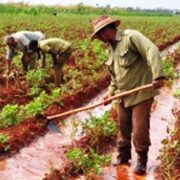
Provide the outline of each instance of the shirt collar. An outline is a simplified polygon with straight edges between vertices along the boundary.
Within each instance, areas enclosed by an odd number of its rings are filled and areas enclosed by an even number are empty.
[[[115,40],[118,41],[120,41],[122,38],[122,31],[118,30],[116,34]]]
[[[118,42],[121,41],[122,37],[122,31],[118,30],[115,37],[115,41],[113,45],[112,46],[109,42],[110,48],[111,49],[114,51]]]

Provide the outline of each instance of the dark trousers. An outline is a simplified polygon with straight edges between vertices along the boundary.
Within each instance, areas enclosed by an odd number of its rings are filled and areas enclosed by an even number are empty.
[[[71,56],[73,50],[72,47],[69,47],[66,51],[61,54],[57,55],[57,61],[55,65],[54,63],[54,77],[55,85],[58,86],[62,83],[63,79],[63,73],[62,69],[64,65],[69,59]]]
[[[150,115],[153,98],[151,98],[135,105],[130,107],[124,107],[124,105],[123,101],[120,103],[119,108],[119,123],[120,133],[118,145],[120,155],[127,156],[130,158],[131,150],[131,139],[133,139],[134,146],[137,153],[140,154],[144,152],[147,154],[150,144],[151,146],[150,140],[150,136],[149,132],[150,126]]]
[[[22,58],[21,59],[23,70],[24,72],[28,72],[27,71],[35,68],[36,67],[37,57],[38,59],[37,53],[30,53],[24,52]]]

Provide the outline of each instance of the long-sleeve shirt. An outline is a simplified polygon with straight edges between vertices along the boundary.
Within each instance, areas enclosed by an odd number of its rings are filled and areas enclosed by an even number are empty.
[[[9,36],[12,36],[17,44],[15,48],[14,46],[13,48],[8,46],[7,49],[7,53],[6,58],[7,60],[11,60],[15,54],[15,52],[19,50],[19,51],[24,52],[27,50],[28,45],[31,40],[36,40],[38,41],[43,40],[45,39],[45,35],[42,32],[38,31],[33,32],[29,31],[19,31],[21,32],[14,33]]]
[[[139,32],[134,30],[125,30],[123,31],[118,31],[116,35],[115,47],[110,46],[109,51],[109,58],[106,64],[108,68],[111,75],[111,83],[109,87],[109,93],[112,95],[132,89],[146,84],[152,83],[152,81],[160,77],[164,76],[163,72],[162,63],[159,51],[157,47],[147,38]],[[151,89],[140,91],[127,96],[122,98],[126,107],[134,105],[157,95],[159,91]]]

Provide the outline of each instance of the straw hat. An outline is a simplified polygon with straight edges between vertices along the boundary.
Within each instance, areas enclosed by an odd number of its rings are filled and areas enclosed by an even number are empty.
[[[97,18],[93,21],[92,22],[93,27],[94,31],[92,35],[91,36],[92,39],[96,38],[96,35],[101,29],[110,24],[113,23],[117,26],[119,26],[120,22],[120,20],[112,20],[109,16],[105,15],[101,16]]]

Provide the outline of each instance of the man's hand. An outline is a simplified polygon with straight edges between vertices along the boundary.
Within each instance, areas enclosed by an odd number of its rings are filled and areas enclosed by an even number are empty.
[[[158,89],[164,86],[164,79],[163,78],[159,78],[159,79],[154,80],[152,84],[153,84],[153,88],[156,89]]]
[[[104,98],[104,106],[109,105],[107,104],[111,103],[111,99],[110,101],[107,100],[111,97],[109,93],[108,93],[104,96],[103,100]],[[106,101],[107,101],[107,102],[106,103]]]

